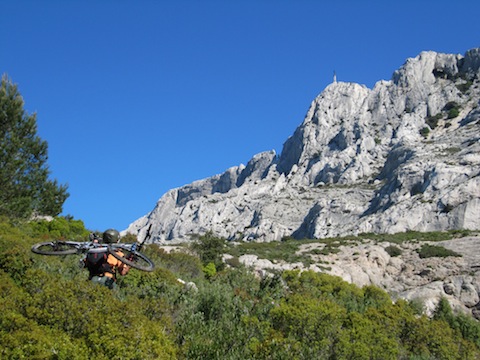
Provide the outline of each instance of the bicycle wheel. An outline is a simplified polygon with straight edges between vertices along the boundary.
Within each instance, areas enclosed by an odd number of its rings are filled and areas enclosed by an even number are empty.
[[[148,257],[141,253],[136,251],[131,251],[127,245],[122,246],[116,245],[112,245],[114,246],[109,247],[109,253],[116,258],[116,259],[129,266],[143,271],[150,272],[154,270],[154,264]],[[119,254],[118,251],[122,251],[123,255]]]
[[[46,242],[38,243],[32,246],[31,250],[35,253],[43,255],[69,255],[77,253],[77,245],[75,244],[62,241],[54,241],[50,242]]]

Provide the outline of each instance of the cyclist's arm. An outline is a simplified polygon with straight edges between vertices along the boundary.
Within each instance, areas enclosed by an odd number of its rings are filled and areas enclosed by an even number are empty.
[[[114,269],[118,269],[119,274],[123,276],[127,274],[130,269],[130,267],[114,257],[113,255],[109,255],[107,261]],[[116,253],[123,257],[125,257],[124,256],[123,252],[119,251]]]

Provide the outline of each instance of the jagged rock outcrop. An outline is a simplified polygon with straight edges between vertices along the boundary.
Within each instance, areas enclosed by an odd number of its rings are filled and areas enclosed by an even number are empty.
[[[371,232],[391,233],[409,230],[428,231],[452,229],[480,229],[480,223],[480,97],[480,49],[472,49],[461,55],[425,52],[409,60],[394,73],[390,81],[380,81],[371,89],[355,83],[333,82],[312,103],[303,122],[286,142],[279,157],[274,151],[263,152],[253,157],[246,166],[232,167],[224,173],[169,191],[161,197],[152,211],[131,224],[126,231],[142,235],[152,223],[152,241],[161,243],[190,240],[190,235],[208,232],[233,240],[273,241],[288,236],[299,238],[319,238]]]

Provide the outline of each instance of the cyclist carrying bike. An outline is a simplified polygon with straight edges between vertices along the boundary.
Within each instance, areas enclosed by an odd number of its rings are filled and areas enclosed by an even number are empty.
[[[130,269],[130,267],[119,260],[107,251],[109,249],[101,244],[109,244],[116,243],[120,240],[120,235],[118,231],[114,229],[108,229],[103,234],[101,243],[98,243],[98,246],[91,249],[87,252],[86,256],[83,260],[83,266],[89,270],[89,280],[108,287],[112,289],[116,288],[117,273],[123,276],[127,274]],[[116,254],[122,257],[126,256],[120,250],[116,250]]]

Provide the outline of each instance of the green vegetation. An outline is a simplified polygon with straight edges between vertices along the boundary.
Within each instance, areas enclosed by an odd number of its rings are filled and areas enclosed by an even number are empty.
[[[442,241],[451,239],[458,235],[467,236],[470,232],[459,231],[453,230],[454,231],[436,232],[428,232],[408,231],[400,233],[390,234],[376,234],[370,233],[364,234],[360,234],[359,238],[367,239],[371,239],[380,242],[390,242],[400,244],[404,242],[410,242],[433,241]]]
[[[71,217],[57,217],[50,221],[44,220],[44,219],[32,221],[27,223],[30,229],[29,233],[35,237],[43,237],[47,236],[51,239],[66,239],[80,241],[86,241],[90,232],[86,230],[83,221],[79,220],[75,220]]]
[[[411,242],[442,241],[451,239],[457,235],[465,236],[469,234],[469,231],[427,232],[406,231],[408,232],[392,234],[384,234],[364,233],[357,236],[351,236],[331,238],[327,238],[319,240],[296,240],[292,238],[285,238],[280,242],[267,242],[263,243],[247,242],[228,244],[224,251],[236,258],[246,254],[253,254],[258,256],[263,259],[267,259],[273,262],[283,261],[290,263],[300,262],[307,266],[312,262],[311,255],[325,255],[337,253],[340,246],[349,246],[367,242],[381,243],[385,242],[397,244],[401,244],[405,242]],[[390,245],[385,250],[392,256],[398,256],[402,253],[400,248]],[[299,246],[312,243],[320,244],[323,246],[315,247],[311,251],[301,252]]]
[[[453,251],[440,246],[426,244],[422,245],[422,246],[418,252],[420,258],[440,257],[444,257],[453,256],[457,257],[462,256],[457,253]]]
[[[432,130],[436,128],[438,124],[438,121],[442,119],[443,118],[443,114],[441,113],[439,113],[434,116],[430,116],[426,118],[426,122]]]
[[[253,254],[258,256],[263,259],[267,259],[273,262],[280,260],[291,263],[309,261],[309,258],[301,255],[296,255],[297,252],[301,243],[305,243],[305,241],[300,242],[293,239],[286,239],[280,242],[266,242],[262,243],[254,242],[244,242],[229,246],[227,252],[236,257],[247,254]]]
[[[462,149],[458,147],[450,147],[446,149],[445,148],[445,152],[449,154],[455,154],[461,151]]]
[[[447,119],[451,119],[456,118],[459,114],[459,109],[457,108],[453,108],[448,111]]]
[[[226,245],[226,240],[221,238],[215,237],[212,232],[207,232],[205,235],[201,236],[193,242],[190,247],[193,252],[197,254],[201,261],[203,265],[203,269],[206,275],[210,277],[216,274],[217,270],[222,270],[225,266],[222,260],[222,256]]]
[[[424,127],[419,131],[420,135],[421,135],[425,138],[427,138],[430,132],[430,128],[428,127]]]
[[[21,218],[28,218],[32,215],[46,215],[57,216],[62,210],[63,204],[69,195],[66,185],[59,185],[56,180],[49,180],[50,171],[46,163],[47,159],[47,143],[41,139],[37,134],[36,116],[27,114],[23,108],[24,102],[16,86],[4,75],[1,80],[0,93],[0,215]]]
[[[450,102],[449,102],[444,106],[443,110],[447,112],[447,119],[451,119],[456,117],[458,116],[460,111],[460,107],[456,102],[452,101]]]
[[[474,83],[470,80],[469,80],[464,83],[458,84],[456,85],[457,89],[463,93],[464,94],[468,91],[473,84]]]
[[[421,129],[420,133],[424,138],[428,137],[430,130],[435,129],[438,125],[439,120],[445,119],[448,120],[453,119],[460,115],[460,105],[453,101],[449,102],[443,107],[442,112],[438,113],[435,115],[426,117],[425,121],[428,126]],[[467,89],[463,92],[467,91],[471,84],[471,82],[469,86],[467,82],[467,84],[457,85],[457,87],[461,87],[463,89]],[[449,128],[452,124],[447,121],[445,124],[445,128]]]
[[[291,271],[260,279],[242,267],[234,268],[214,266],[215,272],[207,272],[223,252],[238,249],[238,254],[256,248],[275,257],[284,257],[288,251],[294,251],[295,240],[289,239],[269,245],[240,244],[233,246],[209,233],[197,239],[196,245],[178,252],[167,253],[154,245],[145,246],[144,251],[158,266],[150,273],[133,270],[126,276],[119,279],[118,290],[113,291],[87,281],[87,273],[77,265],[80,256],[42,256],[30,252],[31,244],[58,236],[80,238],[88,232],[80,221],[69,218],[55,218],[51,224],[40,221],[17,224],[4,219],[0,222],[0,340],[2,344],[0,358],[11,359],[241,359],[477,359],[480,355],[480,324],[465,315],[454,315],[447,302],[441,301],[432,319],[420,314],[418,304],[400,300],[394,303],[386,292],[373,286],[360,287],[344,282],[341,278],[320,273]],[[322,250],[360,241],[389,242],[435,240],[453,237],[454,233],[410,233],[391,235],[364,234],[358,237],[327,239]],[[177,278],[195,282],[198,290],[188,290]],[[313,240],[304,240],[295,244],[310,244]],[[189,254],[194,248],[199,255]]]
[[[402,250],[396,246],[392,245],[385,247],[385,251],[392,257],[396,257],[401,255],[402,254]]]

